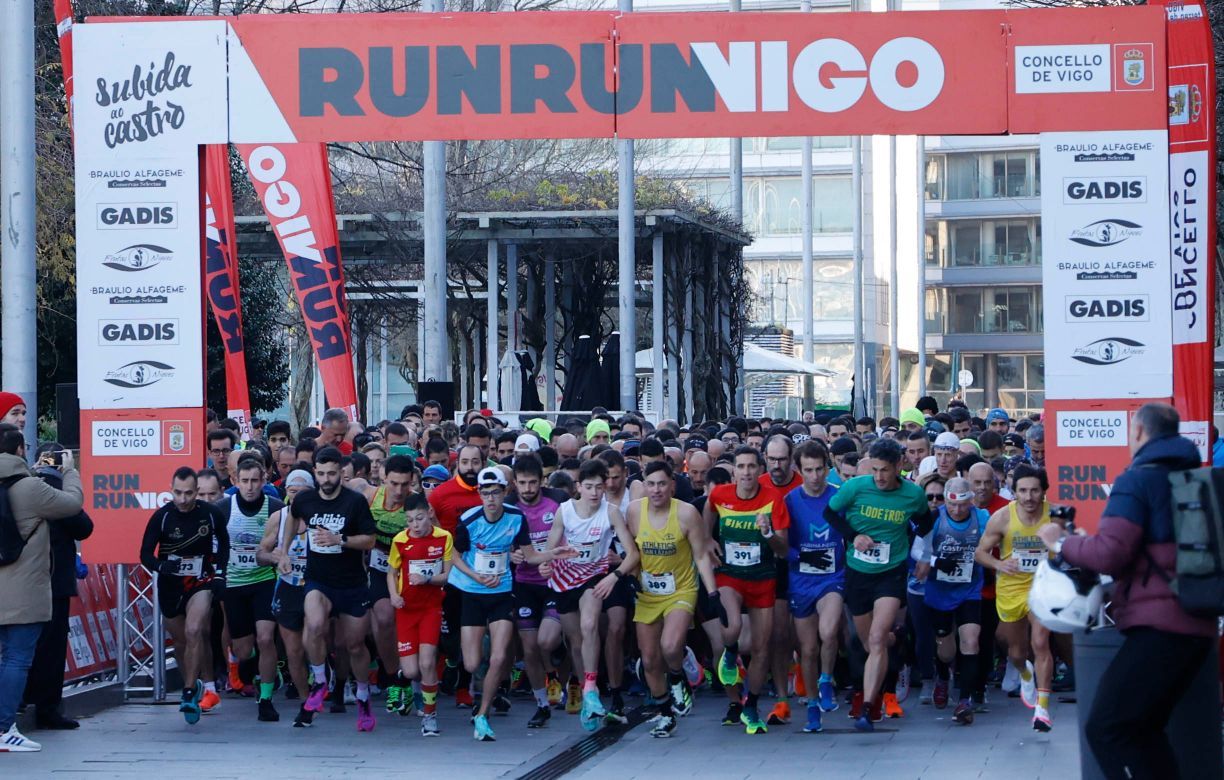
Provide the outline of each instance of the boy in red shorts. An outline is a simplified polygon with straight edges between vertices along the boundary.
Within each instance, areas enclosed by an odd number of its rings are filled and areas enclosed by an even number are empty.
[[[406,686],[419,679],[423,702],[422,736],[439,736],[436,713],[437,679],[437,651],[442,625],[444,588],[451,566],[453,539],[449,532],[434,526],[432,513],[424,494],[412,493],[405,500],[406,529],[393,538],[389,555],[388,587],[395,610],[398,653],[400,661],[399,684]],[[404,716],[411,701],[410,695],[399,712]]]

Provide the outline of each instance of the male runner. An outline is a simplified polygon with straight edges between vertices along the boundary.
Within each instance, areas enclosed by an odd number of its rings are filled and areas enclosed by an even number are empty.
[[[906,597],[907,563],[911,533],[924,536],[930,529],[932,518],[923,489],[913,483],[899,478],[903,449],[894,439],[881,439],[872,443],[869,452],[871,474],[849,479],[831,499],[825,513],[826,520],[849,542],[845,598],[853,618],[857,635],[867,647],[868,655],[864,668],[863,695],[867,706],[855,722],[855,729],[873,731],[873,722],[882,719],[881,693],[896,643],[895,628],[904,622],[903,606]],[[899,661],[894,660],[893,666],[899,669]]]
[[[1033,729],[1047,733],[1052,727],[1049,702],[1054,670],[1053,658],[1050,649],[1050,632],[1028,612],[1028,595],[1033,577],[1041,561],[1048,557],[1046,546],[1037,533],[1038,529],[1050,521],[1050,507],[1045,498],[1049,485],[1045,470],[1021,463],[1012,473],[1013,491],[1017,499],[992,515],[977,548],[975,557],[978,564],[996,571],[996,607],[1000,621],[999,630],[1007,644],[1009,660],[1021,677],[1021,698],[1027,707],[1034,709]],[[1036,666],[1028,659],[1030,643]],[[999,548],[999,558],[992,553],[995,547]]]
[[[297,691],[309,691],[309,686],[302,637],[305,616],[304,609],[304,580],[308,542],[306,529],[300,520],[292,519],[287,505],[269,516],[257,558],[258,562],[277,567],[278,578],[275,584],[271,611],[276,621],[284,648],[291,679]],[[286,500],[291,503],[298,493],[314,487],[313,477],[306,471],[298,469],[290,472],[285,479]],[[287,521],[296,524],[295,532],[288,547],[281,547],[282,527]],[[295,719],[294,727],[306,725]]]
[[[631,503],[625,521],[641,554],[640,593],[635,610],[636,634],[647,684],[659,710],[650,734],[659,738],[670,737],[676,728],[676,715],[687,715],[694,703],[683,666],[686,654],[686,639],[697,603],[697,573],[701,578],[723,623],[728,622],[721,603],[709,550],[712,544],[707,528],[695,508],[674,498],[674,476],[670,465],[664,461],[649,463],[644,470],[645,499]]]
[[[408,526],[394,537],[389,557],[389,569],[385,577],[391,603],[394,608],[399,665],[396,686],[401,692],[396,704],[401,715],[407,714],[410,697],[403,694],[410,690],[410,681],[419,680],[424,707],[421,729],[423,736],[439,736],[436,709],[438,681],[437,668],[437,648],[441,634],[443,590],[451,568],[453,542],[451,534],[433,525],[433,517],[425,497],[417,492],[407,496],[403,508]]]
[[[490,657],[484,680],[484,690],[479,709],[473,719],[475,740],[494,741],[495,735],[488,722],[487,715],[502,679],[508,671],[515,609],[510,570],[510,554],[517,549],[527,563],[538,564],[575,554],[571,548],[559,548],[540,553],[532,546],[528,526],[521,511],[505,503],[507,480],[499,467],[488,467],[478,472],[477,481],[481,505],[465,512],[454,532],[454,558],[448,581],[461,595],[460,625],[464,665],[469,675],[479,669],[483,656],[483,642],[487,633],[490,640]]]
[[[561,505],[549,539],[549,550],[573,549],[574,556],[559,559],[553,563],[549,581],[550,588],[558,593],[557,608],[576,671],[581,669],[584,677],[582,704],[580,715],[582,726],[592,732],[609,713],[602,707],[597,686],[600,651],[600,620],[604,603],[618,582],[637,567],[639,554],[618,507],[603,499],[608,470],[603,460],[595,459],[582,463],[577,482],[578,496]],[[610,565],[611,545],[614,535],[626,552],[615,568]]]
[[[305,576],[305,627],[303,639],[314,682],[298,716],[308,726],[314,713],[321,712],[328,688],[326,666],[329,619],[337,616],[337,645],[347,649],[352,669],[357,673],[358,731],[372,731],[376,725],[369,703],[369,683],[360,673],[369,667],[369,652],[364,641],[369,629],[370,594],[363,553],[373,548],[377,529],[365,497],[341,486],[341,452],[332,446],[317,451],[315,458],[315,476],[318,488],[299,493],[291,506],[291,519],[283,529],[282,546],[289,548],[298,519],[304,522],[308,532],[308,549]],[[281,572],[285,573],[286,565],[281,563]]]
[[[704,510],[704,519],[718,543],[714,551],[722,550],[721,563],[716,570],[716,584],[729,621],[723,629],[724,650],[718,664],[718,676],[732,701],[723,722],[726,726],[742,721],[748,734],[765,733],[767,729],[759,714],[758,699],[769,669],[769,640],[771,636],[777,577],[775,558],[787,555],[789,517],[781,494],[771,486],[761,484],[762,463],[760,454],[748,446],[739,446],[734,452],[734,482],[711,488]],[[744,704],[740,704],[739,641],[742,624],[742,608],[747,608],[751,625],[752,655],[748,670],[748,691]]]
[[[238,659],[249,659],[258,650],[259,689],[258,694],[258,721],[279,722],[279,716],[272,702],[279,658],[275,640],[276,628],[272,607],[277,575],[275,567],[257,560],[269,516],[285,506],[280,500],[264,494],[265,477],[264,466],[258,453],[240,458],[236,470],[236,493],[217,504],[223,516],[230,542],[226,589],[221,598],[233,653]]]
[[[818,680],[817,695],[809,698],[805,733],[822,732],[821,712],[834,712],[838,707],[832,676],[838,653],[842,625],[845,582],[845,545],[840,533],[825,520],[825,510],[838,488],[827,483],[831,461],[829,450],[820,441],[810,440],[798,446],[795,455],[802,481],[800,488],[786,493],[785,501],[791,524],[788,534],[789,604],[799,642],[802,674],[810,692],[812,681]]]
[[[556,603],[557,594],[548,587],[548,574],[552,569],[526,563],[515,554],[511,558],[515,565],[513,590],[517,607],[517,627],[523,650],[524,667],[537,705],[536,711],[528,723],[528,728],[543,728],[551,717],[551,706],[561,702],[561,682],[546,672],[546,664],[552,653],[562,642],[562,633]],[[517,455],[513,467],[515,493],[509,501],[524,514],[533,547],[538,551],[545,552],[559,506],[569,499],[562,491],[543,487],[543,467],[535,454]]]
[[[634,592],[631,578],[624,578],[617,581],[611,594],[603,601],[603,612],[606,617],[606,633],[604,639],[604,664],[606,668],[608,685],[612,699],[612,705],[607,714],[609,722],[624,725],[627,721],[623,696],[624,656],[629,615],[634,603]],[[622,454],[613,450],[606,450],[597,457],[607,465],[608,476],[605,482],[604,500],[616,506],[622,519],[626,517],[631,501],[640,499],[645,493],[639,480],[628,484],[625,460]],[[612,551],[616,556],[623,557],[625,552],[617,538],[613,538]]]
[[[953,715],[954,722],[970,725],[975,717],[972,699],[978,684],[978,660],[981,620],[982,567],[974,561],[975,552],[989,520],[988,512],[973,505],[974,491],[969,480],[957,476],[945,484],[944,503],[939,510],[931,531],[924,537],[921,558],[915,576],[925,580],[924,601],[936,639],[936,679],[932,701],[937,710],[947,707],[952,660],[956,659],[956,668],[960,681],[960,698]]]
[[[779,556],[776,560],[776,587],[771,642],[771,671],[777,700],[767,719],[768,725],[781,725],[789,722],[790,718],[788,675],[794,654],[794,639],[791,616],[788,606],[789,591],[788,584],[788,562]],[[784,497],[804,481],[795,468],[793,458],[794,444],[789,435],[776,434],[765,442],[763,449],[767,471],[758,479],[762,484],[771,486]]]
[[[411,457],[404,455],[393,455],[383,463],[385,478],[379,488],[369,487],[364,492],[376,525],[375,544],[369,559],[369,578],[370,596],[372,601],[371,622],[376,646],[388,679],[384,680],[386,693],[386,712],[401,712],[404,697],[412,695],[397,682],[396,671],[400,666],[400,656],[396,651],[397,619],[388,585],[391,568],[389,563],[392,541],[406,526],[404,505],[416,473],[416,468]]]
[[[216,507],[197,501],[197,476],[191,467],[181,467],[173,473],[171,488],[172,500],[153,512],[143,535],[140,553],[141,564],[157,574],[158,603],[173,640],[184,685],[179,709],[188,724],[198,723],[201,713],[200,702],[206,689],[200,678],[205,649],[210,641],[211,608],[213,597],[225,590],[226,565],[229,558],[229,539],[221,513]]]

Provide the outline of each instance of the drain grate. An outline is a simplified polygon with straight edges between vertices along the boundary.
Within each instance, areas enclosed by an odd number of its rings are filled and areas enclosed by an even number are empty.
[[[631,711],[627,714],[629,722],[625,725],[612,727],[605,726],[598,731],[579,740],[558,754],[523,773],[516,776],[516,780],[554,780],[575,769],[599,752],[617,743],[632,729],[648,720],[653,712],[653,708],[642,706]]]

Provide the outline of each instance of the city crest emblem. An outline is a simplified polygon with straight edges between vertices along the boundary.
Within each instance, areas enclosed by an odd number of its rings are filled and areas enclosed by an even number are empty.
[[[1123,79],[1129,86],[1139,86],[1144,83],[1146,74],[1146,66],[1144,52],[1137,48],[1132,48],[1123,52]]]

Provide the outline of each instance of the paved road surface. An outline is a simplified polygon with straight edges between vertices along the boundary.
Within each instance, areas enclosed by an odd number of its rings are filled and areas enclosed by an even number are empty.
[[[312,729],[294,729],[289,725],[297,703],[276,700],[283,719],[278,725],[256,722],[254,701],[226,698],[220,712],[206,716],[195,728],[186,726],[174,705],[125,705],[85,719],[80,732],[26,732],[44,743],[43,753],[6,756],[0,759],[5,777],[103,778],[107,777],[239,778],[447,777],[464,780],[517,777],[585,737],[576,717],[557,711],[548,728],[537,731],[524,728],[532,709],[527,700],[516,700],[511,715],[492,719],[499,738],[496,743],[474,743],[465,714],[440,700],[442,737],[426,740],[419,735],[418,718],[379,715],[378,728],[370,735],[355,732],[355,707],[344,715],[319,714]],[[827,777],[936,778],[943,780],[984,777],[1065,778],[1079,776],[1074,704],[1054,705],[1055,732],[1040,736],[1030,730],[1028,712],[1017,699],[1005,700],[995,691],[991,709],[968,728],[951,723],[951,708],[941,711],[911,701],[904,719],[884,722],[873,736],[853,732],[843,710],[826,715],[826,734],[804,735],[799,724],[771,728],[768,735],[749,737],[741,729],[719,726],[726,701],[708,694],[700,696],[693,714],[682,720],[673,740],[655,740],[642,725],[625,733],[618,743],[586,759],[569,777],[596,778],[728,778],[806,776],[818,772]]]

